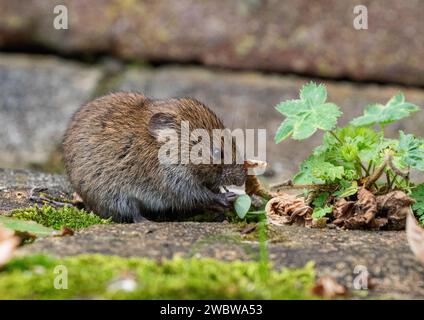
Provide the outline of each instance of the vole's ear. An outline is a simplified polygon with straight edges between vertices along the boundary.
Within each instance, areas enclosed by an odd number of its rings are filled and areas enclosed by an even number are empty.
[[[168,135],[171,130],[173,131],[175,130],[177,126],[175,117],[171,114],[159,112],[160,113],[156,113],[150,118],[148,126],[148,130],[151,136],[158,140],[161,140],[161,136],[164,135]]]

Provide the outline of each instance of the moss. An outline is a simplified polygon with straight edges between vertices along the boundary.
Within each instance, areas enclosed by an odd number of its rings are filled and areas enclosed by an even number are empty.
[[[66,227],[74,229],[82,229],[97,224],[108,224],[112,223],[110,219],[103,219],[94,214],[74,207],[66,206],[57,209],[47,205],[40,207],[36,206],[28,208],[14,210],[10,214],[11,217],[24,220],[31,220],[47,227],[59,230],[62,227]]]
[[[261,278],[259,274],[260,263],[254,262],[223,262],[213,259],[184,259],[176,258],[159,262],[141,258],[133,258],[127,259],[113,256],[97,255],[85,255],[63,258],[59,258],[43,255],[32,255],[13,259],[0,274],[0,299],[73,299],[77,298],[138,299],[304,299],[315,298],[309,293],[315,278],[314,268],[311,262],[301,269],[284,269],[280,271],[270,271],[266,279]],[[134,291],[112,290],[110,286],[110,282],[125,277],[132,276],[136,284]],[[68,289],[55,289],[53,284],[58,274],[54,269],[59,265],[67,267],[68,276]]]

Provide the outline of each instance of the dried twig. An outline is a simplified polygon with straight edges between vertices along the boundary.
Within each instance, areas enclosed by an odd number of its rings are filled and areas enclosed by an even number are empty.
[[[406,179],[410,178],[409,177],[409,170],[403,171],[396,167],[393,163],[393,159],[392,155],[387,155],[387,164],[394,173]]]
[[[377,182],[377,181],[385,171],[386,167],[389,167],[396,175],[401,177],[405,179],[409,179],[409,170],[405,171],[403,171],[395,166],[393,162],[393,156],[390,151],[386,151],[385,156],[385,158],[382,164],[379,165],[367,179],[365,182],[364,187],[368,188]],[[394,181],[395,183],[396,177],[393,177],[393,180],[389,182],[389,178],[388,177],[388,181],[389,191],[391,188]]]
[[[33,201],[37,203],[49,203],[56,207],[73,206],[73,203],[71,202],[62,201],[58,201],[52,198],[41,195],[40,192],[43,191],[47,190],[46,188],[38,187],[33,187],[30,192],[29,196],[29,200]],[[39,194],[37,195],[34,194],[38,192]]]
[[[281,189],[305,189],[314,190],[327,191],[331,191],[337,189],[338,185],[336,184],[293,184],[292,180],[288,180],[283,182],[271,185],[269,189],[274,190],[276,189],[278,193]]]
[[[367,178],[364,184],[364,187],[367,189],[377,182],[377,181],[381,176],[384,172],[385,169],[387,165],[387,159],[385,159],[381,165],[377,167],[373,173]]]

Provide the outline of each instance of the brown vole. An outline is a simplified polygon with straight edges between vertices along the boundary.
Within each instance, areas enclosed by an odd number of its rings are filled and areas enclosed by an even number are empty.
[[[161,100],[150,99],[141,94],[131,93],[115,93],[96,99],[81,107],[73,117],[65,134],[63,145],[65,166],[72,185],[83,200],[86,207],[103,217],[111,217],[115,221],[124,222],[141,221],[145,217],[151,219],[188,213],[212,207],[223,209],[228,207],[235,197],[233,192],[220,193],[220,187],[233,184],[242,185],[246,178],[246,171],[243,165],[233,162],[229,164],[165,164],[158,160],[158,152],[163,143],[160,137],[161,130],[174,129],[179,133],[182,121],[188,121],[190,129],[204,129],[212,136],[212,129],[224,129],[222,121],[207,107],[194,99],[188,98]],[[224,157],[216,148],[211,150],[210,157]],[[197,143],[201,141],[189,141],[190,148]],[[233,160],[237,151],[233,145]]]

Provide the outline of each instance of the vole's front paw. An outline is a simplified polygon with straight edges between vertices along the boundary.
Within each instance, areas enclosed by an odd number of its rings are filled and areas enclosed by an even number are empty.
[[[229,209],[235,200],[237,196],[238,195],[233,192],[228,192],[224,193],[220,193],[216,195],[215,202],[216,205],[224,209]]]

